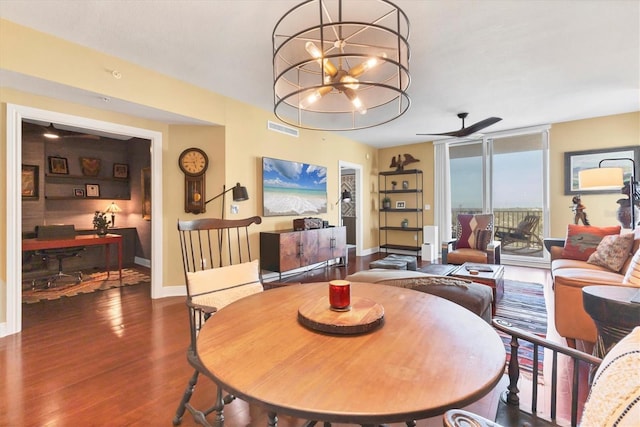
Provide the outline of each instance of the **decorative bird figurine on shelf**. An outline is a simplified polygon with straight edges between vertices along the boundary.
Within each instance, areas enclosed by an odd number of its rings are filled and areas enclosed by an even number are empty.
[[[404,154],[404,161],[403,159],[403,155],[399,154],[396,159],[395,155],[391,161],[390,167],[392,168],[396,167],[396,171],[403,171],[405,166],[410,165],[408,164],[419,162],[419,159],[414,158],[411,154]]]

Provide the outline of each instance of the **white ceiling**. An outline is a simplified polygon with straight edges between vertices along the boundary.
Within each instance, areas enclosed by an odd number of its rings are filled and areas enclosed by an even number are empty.
[[[411,73],[412,81],[408,91],[413,104],[405,115],[388,124],[367,130],[346,132],[345,136],[373,146],[384,147],[425,141],[415,133],[451,131],[461,127],[456,112],[469,111],[467,126],[490,116],[503,117],[502,121],[484,130],[488,132],[636,111],[640,111],[640,0],[394,0],[410,19]],[[131,0],[127,1],[67,0],[0,0],[0,17],[124,59],[190,83],[268,110],[272,110],[272,87],[271,36],[276,21],[289,9],[300,2],[293,0]],[[171,123],[195,122],[187,118],[117,100],[105,104],[98,95],[0,70],[0,85]]]

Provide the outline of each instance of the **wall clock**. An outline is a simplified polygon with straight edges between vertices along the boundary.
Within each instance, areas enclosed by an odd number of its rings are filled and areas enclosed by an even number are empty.
[[[192,147],[184,150],[180,155],[178,160],[179,166],[185,176],[185,212],[190,213],[199,214],[205,212],[205,183],[206,171],[208,167],[208,157],[204,151],[200,149]]]

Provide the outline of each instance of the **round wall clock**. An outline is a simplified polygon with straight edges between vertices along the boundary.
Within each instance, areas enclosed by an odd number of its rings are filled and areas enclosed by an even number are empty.
[[[196,148],[188,148],[180,154],[178,163],[180,168],[185,175],[185,212],[190,213],[199,214],[205,212],[205,183],[206,171],[208,167],[208,157],[203,150]]]

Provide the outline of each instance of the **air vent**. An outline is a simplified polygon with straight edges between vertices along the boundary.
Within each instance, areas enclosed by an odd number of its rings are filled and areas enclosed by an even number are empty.
[[[277,123],[270,121],[268,121],[268,129],[274,131],[288,135],[294,137],[299,137],[299,132],[297,129]]]

